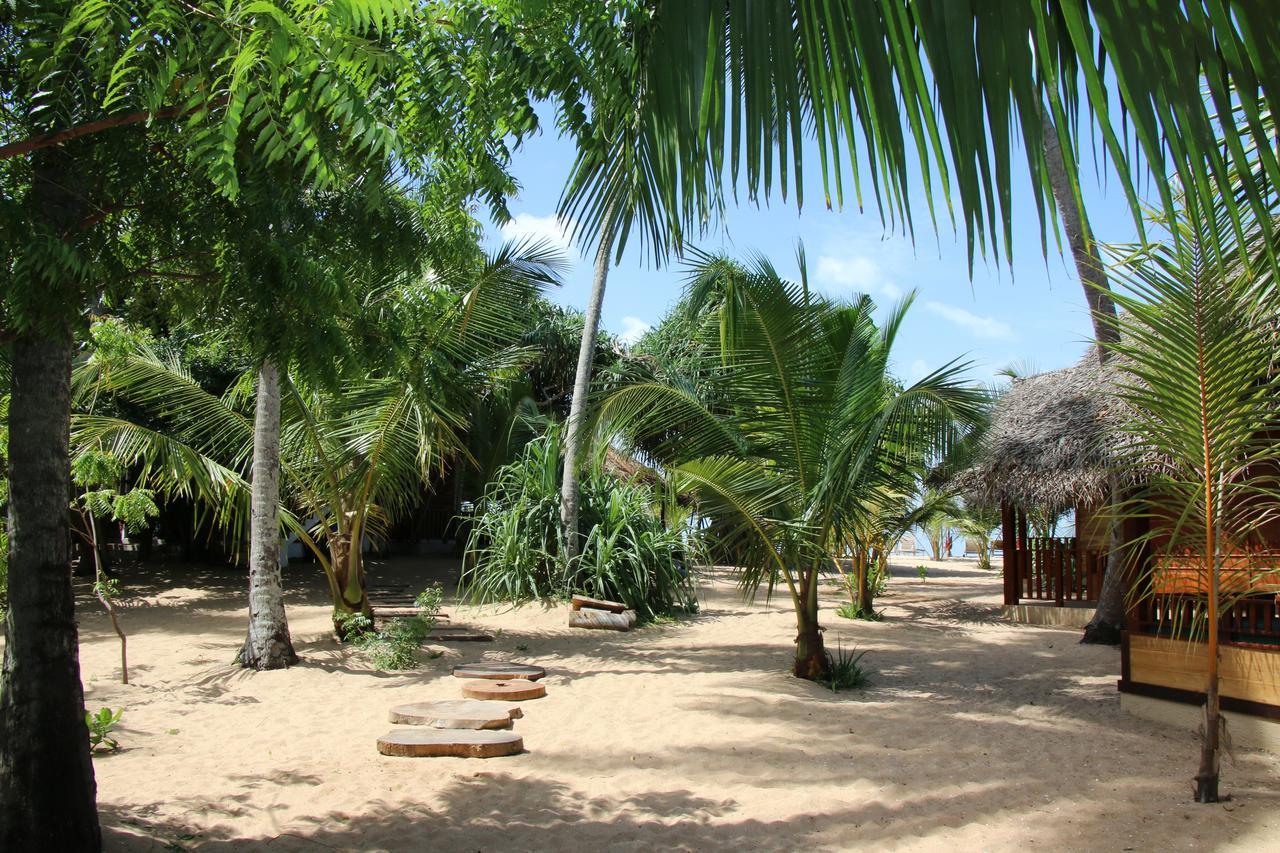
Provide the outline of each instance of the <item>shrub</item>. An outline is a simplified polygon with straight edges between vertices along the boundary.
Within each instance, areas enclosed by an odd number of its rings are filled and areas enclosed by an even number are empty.
[[[500,469],[479,505],[467,546],[467,567],[462,580],[463,595],[476,602],[520,602],[561,597],[576,593],[619,601],[634,609],[642,621],[665,614],[696,609],[696,594],[686,555],[697,549],[696,540],[664,524],[653,491],[645,485],[621,483],[597,471],[586,475],[581,486],[580,529],[583,543],[580,556],[569,565],[561,556],[559,545],[559,438],[555,430],[529,444],[516,461]]]
[[[857,605],[852,603],[846,603],[837,608],[836,613],[843,618],[859,620],[879,622],[883,620],[883,613],[874,611],[868,615],[863,613]]]
[[[853,650],[846,652],[842,646],[838,646],[836,656],[827,651],[826,655],[830,674],[830,679],[821,682],[834,692],[864,687],[869,682],[869,677],[859,663],[866,653]]]
[[[413,669],[417,665],[420,646],[434,627],[444,592],[436,585],[422,592],[414,600],[419,613],[411,617],[401,617],[390,620],[381,631],[375,631],[371,620],[362,614],[351,614],[342,619],[340,630],[343,636],[350,638],[350,642],[366,656],[376,669],[384,671]]]

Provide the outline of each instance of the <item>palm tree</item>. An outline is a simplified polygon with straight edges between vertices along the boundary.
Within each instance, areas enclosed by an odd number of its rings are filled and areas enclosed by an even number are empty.
[[[1111,311],[1096,258],[1080,202],[1075,129],[1083,112],[1117,171],[1137,222],[1141,208],[1123,136],[1129,132],[1153,170],[1166,211],[1174,203],[1164,180],[1169,169],[1195,187],[1200,209],[1213,204],[1212,181],[1194,179],[1222,174],[1243,155],[1240,146],[1218,146],[1213,115],[1242,87],[1247,97],[1276,89],[1259,83],[1280,73],[1259,67],[1270,22],[1260,10],[1236,3],[1229,14],[1190,4],[1150,3],[1137,17],[1103,0],[994,8],[984,2],[933,4],[904,0],[771,3],[765,11],[740,1],[678,0],[639,5],[627,12],[592,8],[566,26],[568,57],[548,61],[562,97],[561,123],[578,141],[578,156],[559,209],[596,248],[595,267],[567,436],[562,508],[564,531],[576,512],[579,433],[587,404],[591,359],[611,258],[621,254],[633,228],[648,240],[657,261],[681,250],[684,231],[705,227],[723,208],[725,171],[735,186],[743,174],[749,199],[768,198],[773,182],[803,204],[803,139],[808,134],[817,144],[826,204],[844,204],[844,158],[852,165],[858,205],[863,203],[861,160],[870,164],[869,183],[882,219],[915,229],[908,175],[919,166],[932,222],[936,222],[935,198],[959,203],[972,262],[977,246],[1012,257],[1012,151],[1021,141],[1043,235],[1053,201],[1059,205],[1099,334]],[[1117,133],[1107,83],[1114,78],[1127,124]],[[1254,184],[1227,204],[1262,208],[1264,193]],[[1265,145],[1266,133],[1255,120],[1234,130]],[[1232,70],[1222,68],[1224,54],[1201,45],[1231,44]],[[1273,151],[1261,153],[1272,174],[1280,174]],[[538,4],[535,33],[545,32],[545,9]],[[1186,33],[1186,39],[1161,38],[1169,32]],[[1207,85],[1212,106],[1198,95]],[[1115,615],[1104,606],[1099,620]]]
[[[316,557],[327,577],[337,629],[353,614],[371,616],[362,551],[364,541],[384,537],[388,525],[413,507],[428,485],[450,466],[469,463],[465,439],[472,410],[519,374],[533,353],[512,343],[519,338],[518,309],[555,278],[558,259],[543,246],[505,246],[476,273],[470,289],[460,294],[447,286],[451,275],[437,275],[435,285],[393,286],[380,302],[387,330],[400,329],[402,340],[384,339],[394,358],[382,375],[362,375],[331,388],[284,375],[279,376],[279,456],[282,480],[278,505],[281,521]],[[140,466],[139,479],[163,493],[193,496],[237,542],[242,536],[250,490],[245,463],[260,460],[255,433],[262,420],[245,412],[248,376],[221,397],[203,388],[178,364],[143,344],[131,351],[91,357],[76,373],[76,388],[84,400],[110,393],[155,419],[147,424],[113,414],[79,413],[72,421],[76,446],[110,448],[126,464]],[[258,410],[273,396],[259,388]],[[265,541],[279,542],[279,524]]]
[[[825,679],[830,673],[818,619],[818,583],[866,513],[863,501],[898,483],[920,456],[943,452],[984,420],[985,394],[963,383],[963,366],[952,364],[902,389],[888,374],[889,355],[910,300],[892,310],[880,330],[872,320],[873,304],[867,296],[850,303],[834,303],[810,294],[806,285],[784,281],[763,258],[749,268],[706,257],[694,271],[690,301],[696,307],[709,300],[717,305],[700,332],[712,360],[719,399],[733,401],[726,406],[707,406],[682,385],[648,381],[625,387],[608,396],[601,407],[602,423],[644,444],[666,471],[677,491],[696,496],[698,514],[710,521],[709,535],[720,558],[736,564],[745,594],[784,584],[795,610],[798,631],[794,674],[805,679]]]
[[[1219,616],[1250,589],[1224,580],[1224,560],[1248,553],[1262,544],[1261,528],[1272,521],[1280,505],[1280,489],[1275,476],[1276,436],[1280,430],[1280,377],[1276,362],[1276,322],[1280,306],[1264,254],[1274,249],[1266,244],[1238,244],[1231,238],[1233,228],[1224,212],[1218,223],[1175,219],[1170,227],[1176,239],[1169,244],[1135,249],[1118,267],[1123,290],[1116,297],[1123,312],[1117,327],[1123,342],[1115,345],[1120,382],[1119,396],[1129,410],[1123,429],[1146,486],[1120,506],[1120,516],[1151,520],[1152,533],[1134,544],[1158,547],[1161,556],[1193,571],[1202,594],[1194,625],[1174,625],[1174,630],[1205,641],[1207,658],[1201,759],[1195,779],[1195,800],[1205,803],[1219,800],[1219,757],[1223,722],[1219,712]]]
[[[1001,517],[999,507],[987,504],[966,502],[954,519],[955,524],[967,541],[972,541],[977,547],[979,568],[986,570],[991,569],[991,548],[993,531],[1000,527]]]

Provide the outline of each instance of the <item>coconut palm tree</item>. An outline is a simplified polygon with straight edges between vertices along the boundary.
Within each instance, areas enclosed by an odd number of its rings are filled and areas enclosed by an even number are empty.
[[[1276,435],[1280,433],[1280,374],[1276,359],[1280,302],[1263,255],[1275,247],[1235,244],[1226,213],[1215,223],[1176,218],[1170,226],[1176,240],[1164,245],[1136,248],[1117,267],[1120,343],[1115,345],[1120,397],[1128,409],[1123,425],[1134,466],[1140,466],[1145,487],[1120,506],[1119,515],[1149,521],[1153,532],[1135,542],[1135,550],[1148,543],[1165,558],[1192,572],[1199,594],[1193,624],[1172,626],[1204,644],[1207,659],[1201,758],[1195,778],[1195,799],[1202,804],[1219,800],[1219,758],[1224,721],[1219,714],[1219,616],[1250,590],[1248,586],[1225,581],[1224,562],[1248,553],[1261,545],[1260,529],[1280,512],[1280,488],[1275,471]]]
[[[470,289],[460,294],[447,286],[448,276],[437,276],[435,285],[394,286],[383,298],[385,328],[402,332],[384,341],[394,358],[379,376],[360,375],[330,388],[281,373],[279,377],[279,457],[282,477],[278,510],[283,526],[314,553],[328,580],[337,628],[352,614],[371,616],[361,544],[384,535],[388,525],[412,508],[430,482],[451,466],[468,462],[465,437],[472,411],[499,388],[514,379],[533,353],[512,343],[520,337],[519,308],[555,278],[557,258],[542,246],[508,246],[498,251],[477,274]],[[142,343],[131,351],[91,357],[76,373],[75,386],[83,400],[110,394],[153,419],[145,423],[111,413],[78,413],[72,421],[75,446],[110,447],[125,464],[139,466],[139,480],[163,493],[190,496],[205,506],[235,542],[242,538],[251,486],[246,475],[255,454],[257,421],[247,410],[253,376],[247,375],[222,397],[203,388],[177,363]],[[255,394],[260,409],[265,395]]]
[[[1211,207],[1215,194],[1210,179],[1244,156],[1239,140],[1266,140],[1255,110],[1235,129],[1236,145],[1218,146],[1214,113],[1235,101],[1233,87],[1243,87],[1246,99],[1269,89],[1258,82],[1278,73],[1260,66],[1271,23],[1261,11],[1236,3],[1229,14],[1210,6],[1148,2],[1140,14],[1108,0],[1031,3],[999,8],[977,0],[936,5],[915,0],[775,2],[763,10],[744,1],[677,0],[621,8],[589,6],[570,23],[549,75],[562,95],[561,124],[578,142],[578,156],[559,209],[596,253],[594,272],[567,435],[561,518],[566,532],[575,513],[579,434],[586,407],[592,355],[609,269],[633,231],[648,243],[658,261],[681,249],[686,230],[704,228],[724,208],[726,171],[735,192],[741,176],[749,199],[768,198],[774,183],[801,206],[804,196],[804,139],[816,142],[826,205],[843,205],[846,156],[859,206],[863,205],[863,161],[881,219],[914,230],[909,173],[920,168],[931,221],[936,222],[935,198],[960,208],[971,260],[978,249],[1012,257],[1012,151],[1022,144],[1043,240],[1055,201],[1062,215],[1101,343],[1113,312],[1081,203],[1076,154],[1082,113],[1118,174],[1136,220],[1141,221],[1135,165],[1126,154],[1127,133],[1149,164],[1166,211],[1174,203],[1165,178],[1171,170],[1196,189],[1195,209]],[[1249,184],[1229,205],[1262,207],[1264,192]],[[1117,131],[1108,85],[1114,79],[1127,122]],[[1101,607],[1099,639],[1114,622],[1114,608]],[[1202,45],[1231,44],[1232,68],[1221,68],[1225,55]],[[547,32],[546,10],[538,4],[534,33]],[[1274,151],[1260,154],[1272,175],[1280,175]],[[1185,33],[1185,40],[1155,34]]]
[[[784,585],[795,609],[798,630],[794,672],[798,677],[822,680],[830,674],[818,619],[818,584],[865,514],[864,501],[898,482],[922,455],[941,454],[984,420],[985,394],[963,381],[964,365],[952,364],[903,389],[888,373],[890,352],[910,299],[891,311],[879,330],[872,319],[873,304],[867,296],[845,304],[811,295],[806,284],[784,281],[764,258],[747,267],[705,257],[692,278],[690,301],[696,307],[709,299],[718,305],[700,331],[714,364],[718,397],[729,405],[709,407],[679,384],[644,382],[618,389],[601,404],[602,429],[616,430],[643,444],[662,465],[677,491],[696,496],[698,514],[710,521],[709,536],[720,558],[736,564],[745,594]]]

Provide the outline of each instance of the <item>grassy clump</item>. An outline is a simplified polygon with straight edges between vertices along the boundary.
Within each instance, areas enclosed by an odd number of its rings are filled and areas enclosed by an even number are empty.
[[[466,568],[462,580],[462,595],[475,603],[517,602],[566,598],[575,593],[622,602],[635,611],[641,621],[652,621],[666,614],[696,611],[697,601],[688,556],[698,544],[681,528],[664,524],[658,496],[647,485],[619,482],[600,472],[587,472],[581,485],[581,553],[574,561],[566,561],[560,552],[559,535],[560,442],[558,431],[553,430],[529,443],[516,461],[500,469],[477,508],[468,542]]]
[[[857,605],[852,603],[846,603],[836,609],[837,615],[847,619],[878,622],[883,621],[883,612],[872,611],[870,614],[863,613]]]
[[[834,692],[861,688],[869,684],[869,676],[859,663],[865,655],[865,651],[860,652],[855,649],[847,652],[840,645],[835,656],[827,651],[827,660],[830,673],[829,679],[819,682]]]

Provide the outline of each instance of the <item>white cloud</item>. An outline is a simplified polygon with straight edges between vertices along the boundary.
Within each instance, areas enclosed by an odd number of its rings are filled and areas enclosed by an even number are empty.
[[[525,212],[515,214],[511,221],[502,225],[501,232],[504,239],[511,240],[531,239],[547,242],[561,251],[571,260],[578,257],[578,253],[574,247],[570,235],[572,230],[571,223],[567,223],[554,215],[538,216]]]
[[[830,287],[875,295],[892,300],[900,298],[903,292],[891,279],[880,262],[866,253],[854,250],[837,250],[825,253],[818,257],[815,273],[818,284]]]
[[[1013,330],[1008,324],[994,318],[975,314],[962,308],[931,300],[924,303],[925,309],[980,338],[1009,340],[1013,338]]]
[[[928,364],[922,359],[917,359],[912,362],[909,371],[910,378],[914,381],[924,378],[929,372]]]
[[[619,342],[629,346],[634,344],[651,328],[651,324],[637,317],[631,316],[626,316],[621,319],[623,329],[618,335]]]

